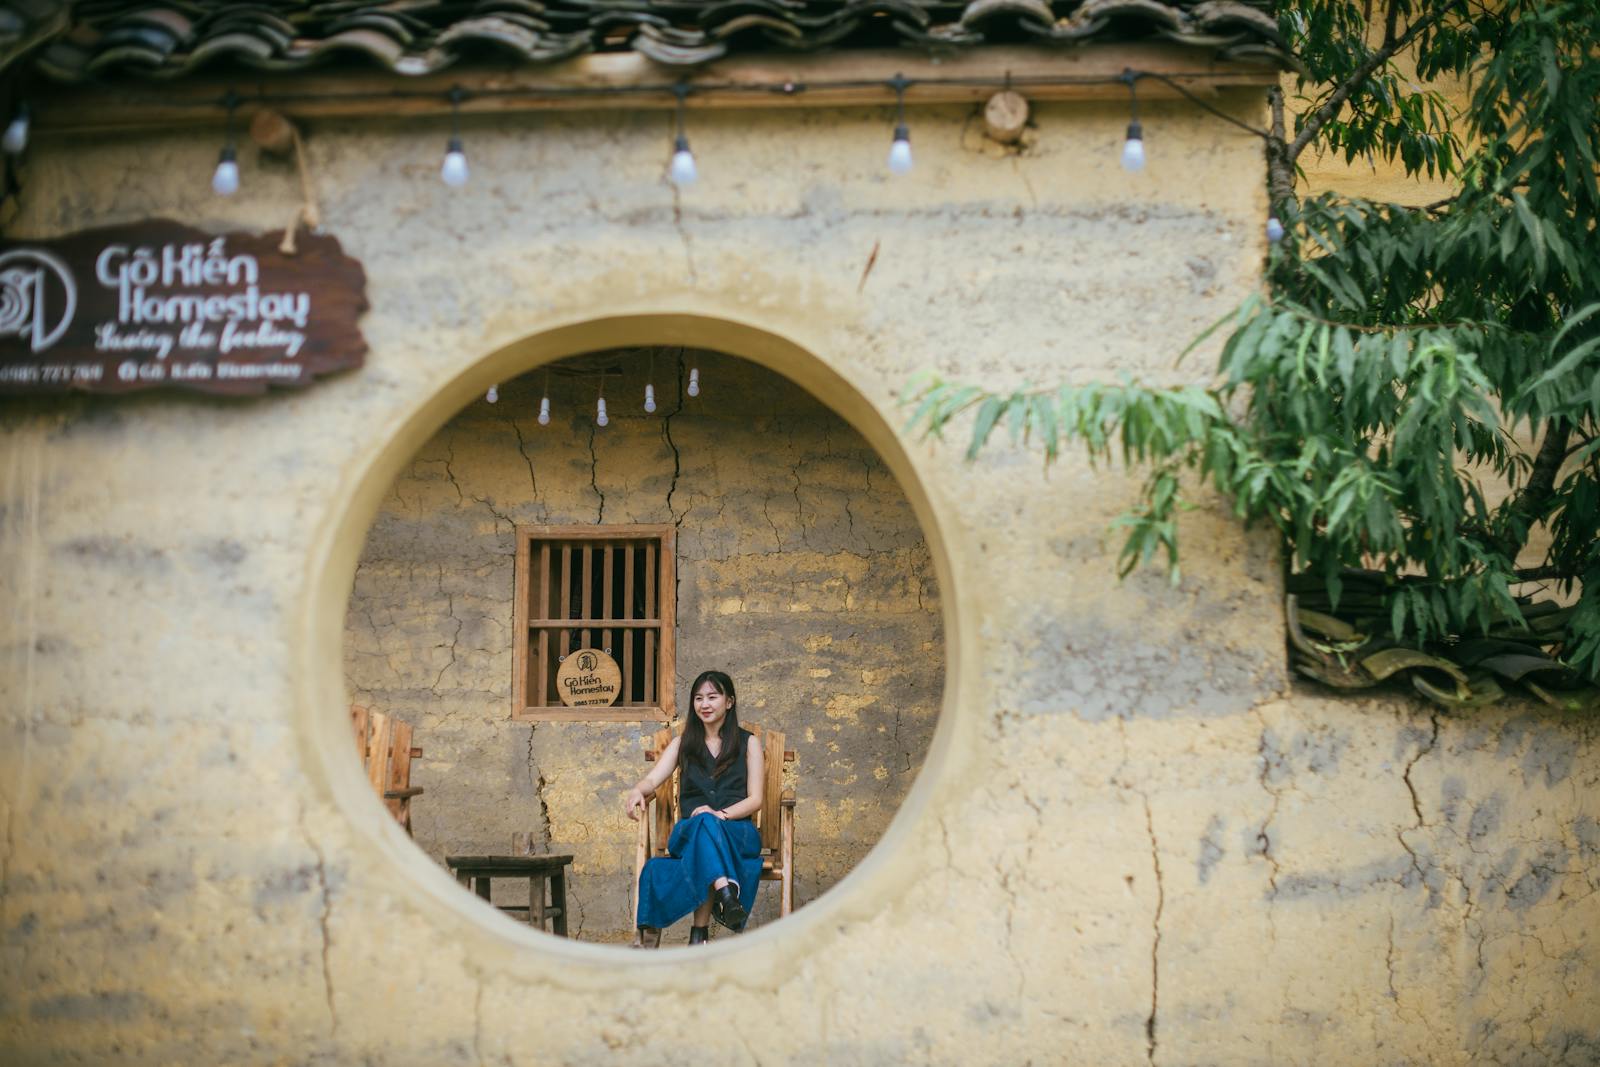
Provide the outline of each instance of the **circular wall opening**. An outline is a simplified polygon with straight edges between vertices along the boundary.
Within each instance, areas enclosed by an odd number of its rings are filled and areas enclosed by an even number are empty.
[[[519,911],[503,918],[448,883],[445,855],[568,853],[568,935],[585,943],[626,944],[631,940],[635,828],[623,816],[621,796],[648,768],[643,757],[662,714],[652,707],[622,722],[527,714],[538,645],[529,646],[526,688],[517,693],[517,540],[529,529],[656,527],[673,531],[676,603],[671,705],[682,714],[688,680],[704,668],[726,669],[738,681],[743,718],[784,732],[794,757],[783,782],[795,792],[794,914],[827,910],[835,886],[876,859],[875,847],[906,819],[919,771],[939,749],[935,731],[947,680],[943,556],[927,503],[886,425],[859,395],[816,361],[768,337],[765,345],[718,344],[723,351],[652,343],[647,319],[618,339],[614,330],[539,339],[495,353],[427,402],[378,449],[330,542],[313,622],[344,649],[337,662],[317,664],[324,683],[334,674],[341,710],[351,701],[414,727],[413,842],[362,778],[345,716],[331,712],[324,688],[311,736],[332,794],[381,854],[405,867],[426,893],[489,932],[550,947],[570,943],[533,934]],[[776,923],[781,887],[769,882],[759,889],[750,933],[727,943],[753,942]],[[496,881],[492,906],[517,909],[528,905],[526,883]],[[611,710],[649,702],[635,686]],[[349,597],[335,606],[328,592],[341,576]],[[549,395],[552,419],[539,424],[540,400]],[[646,383],[654,388],[656,412],[644,411]],[[596,425],[602,388],[609,425]],[[592,644],[621,643],[615,629]],[[685,921],[663,943],[683,940]],[[569,649],[597,635],[572,635]]]

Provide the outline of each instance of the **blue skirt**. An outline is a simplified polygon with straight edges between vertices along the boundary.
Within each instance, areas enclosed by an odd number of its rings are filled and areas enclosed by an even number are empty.
[[[668,841],[668,856],[648,859],[640,875],[637,925],[665,928],[693,911],[707,899],[709,889],[717,878],[725,877],[738,884],[740,901],[747,913],[753,911],[762,866],[760,833],[750,820],[723,820],[707,813],[676,822]]]

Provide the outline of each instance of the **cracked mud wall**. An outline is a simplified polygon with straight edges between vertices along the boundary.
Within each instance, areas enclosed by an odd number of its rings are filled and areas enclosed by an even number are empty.
[[[962,149],[965,108],[911,108],[918,168],[906,182],[882,174],[890,111],[695,112],[701,182],[677,195],[663,181],[671,117],[611,114],[464,122],[474,179],[458,192],[436,181],[443,125],[314,123],[306,140],[327,224],[369,272],[368,366],[303,393],[242,402],[163,396],[0,402],[0,1061],[11,1063],[620,1064],[1593,1064],[1600,1059],[1600,738],[1595,723],[1516,704],[1451,717],[1395,691],[1343,697],[1295,685],[1285,674],[1279,565],[1270,543],[1209,501],[1184,517],[1185,578],[1113,577],[1118,539],[1105,526],[1134,496],[1137,473],[996,447],[969,466],[960,427],[943,443],[906,437],[898,397],[911,374],[926,368],[1003,387],[1060,380],[1203,380],[1211,353],[1170,357],[1256,285],[1263,253],[1259,145],[1190,107],[1142,107],[1150,167],[1132,179],[1115,166],[1127,112],[1119,106],[1038,106],[1035,146],[1003,159]],[[880,842],[847,877],[789,918],[702,950],[646,953],[539,937],[468,897],[397,829],[346,762],[344,619],[368,527],[397,478],[462,407],[545,358],[660,342],[727,350],[780,370],[849,420],[892,472],[919,516],[939,586],[949,676],[923,769]],[[174,132],[34,146],[15,235],[45,235],[161,214],[219,230],[276,227],[298,203],[295,173],[245,157],[240,196],[222,203],[206,191],[216,136]],[[504,754],[504,781],[527,773],[526,740]],[[1258,122],[1259,100],[1223,94],[1218,106]],[[494,533],[489,509],[464,500],[459,516]],[[436,451],[428,491],[453,499]]]
[[[345,666],[354,700],[412,722],[425,757],[413,764],[413,783],[427,790],[412,806],[415,842],[432,856],[507,852],[514,832],[531,832],[539,847],[572,854],[569,932],[588,940],[630,940],[634,828],[621,813],[620,796],[646,769],[641,754],[657,724],[511,722],[514,525],[667,524],[677,529],[677,706],[687,707],[687,685],[704,668],[724,669],[736,680],[744,719],[786,732],[796,793],[796,905],[802,906],[838,881],[877,841],[920,768],[937,716],[945,663],[937,591],[924,538],[903,492],[873,449],[847,423],[796,385],[745,360],[675,347],[599,354],[563,363],[550,386],[555,417],[547,427],[535,421],[546,380],[542,370],[499,385],[499,403],[473,402],[422,448],[384,501],[359,563],[346,621]],[[610,421],[602,430],[593,421],[599,368],[607,368]],[[754,922],[777,918],[777,883],[760,888]],[[639,402],[652,369],[660,407],[648,416]],[[525,903],[527,888],[500,883],[496,903]],[[684,391],[691,367],[699,370],[699,397]]]

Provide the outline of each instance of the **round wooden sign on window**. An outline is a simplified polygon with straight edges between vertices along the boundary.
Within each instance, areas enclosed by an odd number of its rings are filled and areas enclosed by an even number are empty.
[[[573,651],[561,663],[556,676],[557,689],[563,704],[569,707],[609,706],[617,700],[621,686],[621,672],[616,660],[600,649],[584,648]]]

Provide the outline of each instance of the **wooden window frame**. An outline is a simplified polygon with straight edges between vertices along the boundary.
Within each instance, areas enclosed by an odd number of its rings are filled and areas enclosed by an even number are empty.
[[[676,577],[675,526],[663,525],[546,526],[516,525],[514,612],[514,674],[511,719],[517,721],[669,722],[675,719],[675,645]],[[656,544],[656,566],[641,570],[641,579],[656,595],[657,617],[644,619],[592,617],[553,619],[546,608],[548,599],[536,607],[532,602],[533,567],[541,567],[540,589],[549,589],[551,551],[587,550],[587,542]],[[639,703],[625,702],[609,707],[569,707],[535,702],[531,699],[541,679],[539,668],[548,659],[548,650],[536,656],[531,651],[548,634],[550,639],[579,630],[604,630],[621,635],[627,651],[617,659],[630,663],[633,635],[638,634],[645,644],[645,699]],[[609,555],[605,562],[605,589],[611,589],[612,569]],[[587,616],[590,586],[585,582],[583,597]],[[570,575],[571,555],[561,571]],[[630,572],[633,566],[630,553],[624,563]],[[652,636],[655,652],[652,660],[650,649]],[[624,688],[623,702],[632,695]],[[624,615],[632,615],[631,603]]]

